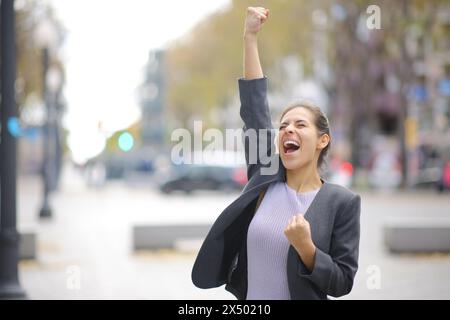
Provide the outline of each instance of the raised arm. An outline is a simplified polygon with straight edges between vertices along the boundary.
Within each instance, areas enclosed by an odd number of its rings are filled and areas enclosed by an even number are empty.
[[[244,33],[244,63],[243,67],[244,73],[244,78],[247,80],[257,79],[263,77],[263,73],[260,61],[258,49],[257,37],[258,33],[261,29],[262,25],[267,19],[269,14],[269,10],[261,7],[248,7],[247,10],[247,14],[245,22]]]
[[[273,144],[274,136],[272,130],[271,118],[267,98],[267,78],[264,76],[260,62],[257,41],[257,35],[263,24],[268,18],[269,10],[261,7],[249,7],[246,14],[244,33],[244,77],[239,80],[239,89],[241,105],[240,112],[241,117],[244,123],[244,143],[247,168],[247,176],[249,180],[262,166],[266,167],[271,163],[272,150],[276,150]]]

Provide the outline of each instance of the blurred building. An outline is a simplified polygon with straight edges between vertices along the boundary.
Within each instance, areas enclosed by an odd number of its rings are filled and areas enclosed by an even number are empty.
[[[141,132],[141,142],[144,147],[149,147],[157,151],[162,150],[164,145],[164,138],[165,126],[163,113],[164,107],[165,88],[164,81],[164,50],[156,50],[150,52],[147,64],[145,70],[145,75],[144,82],[141,88],[141,103],[142,109]]]

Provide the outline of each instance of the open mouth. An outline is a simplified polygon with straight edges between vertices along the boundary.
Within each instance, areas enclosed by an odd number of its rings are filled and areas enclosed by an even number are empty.
[[[300,145],[297,141],[291,140],[285,140],[283,144],[284,154],[291,154],[295,152],[300,149]]]

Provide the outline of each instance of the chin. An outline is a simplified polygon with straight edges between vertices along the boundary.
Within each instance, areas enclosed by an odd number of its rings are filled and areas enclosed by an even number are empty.
[[[288,170],[295,170],[301,168],[303,165],[300,161],[299,159],[286,159],[282,157],[281,156],[281,160],[282,162],[284,167]]]

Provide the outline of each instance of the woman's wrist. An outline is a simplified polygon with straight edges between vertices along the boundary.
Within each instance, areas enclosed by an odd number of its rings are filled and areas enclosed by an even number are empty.
[[[314,267],[315,261],[316,248],[312,240],[311,241],[307,241],[301,245],[298,245],[294,247],[299,255],[303,262],[309,270],[311,273]]]
[[[245,41],[256,41],[257,39],[257,33],[245,32],[244,31],[244,35],[243,37]]]

